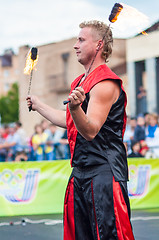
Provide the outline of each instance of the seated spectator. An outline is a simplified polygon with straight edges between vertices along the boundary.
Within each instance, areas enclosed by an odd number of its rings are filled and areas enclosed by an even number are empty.
[[[137,141],[132,140],[131,145],[132,152],[128,155],[128,158],[138,158],[143,157],[140,152],[140,143],[141,142]]]
[[[46,141],[48,137],[49,136],[45,133],[44,133],[42,128],[40,124],[37,124],[35,127],[35,133],[32,138],[32,146],[35,153],[35,160],[40,161],[44,160],[45,158],[45,147]]]
[[[147,145],[152,153],[153,153],[153,156],[158,157],[159,157],[159,134],[158,119],[158,115],[154,113],[152,114],[150,114],[149,119],[149,124],[146,130],[146,141]]]
[[[145,119],[143,115],[139,115],[137,118],[137,126],[135,127],[134,134],[134,140],[137,142],[143,140],[145,140]]]
[[[28,160],[28,157],[26,152],[24,151],[19,151],[21,152],[17,152],[15,158],[15,162],[26,161]]]
[[[145,140],[141,140],[140,143],[140,154],[144,157],[146,157],[149,151],[149,149]]]

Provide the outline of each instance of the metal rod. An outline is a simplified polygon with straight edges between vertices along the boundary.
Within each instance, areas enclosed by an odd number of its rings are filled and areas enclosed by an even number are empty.
[[[28,97],[30,95],[31,87],[32,80],[33,72],[33,68],[31,71],[29,83],[28,92]],[[32,109],[32,106],[29,107],[29,113]]]

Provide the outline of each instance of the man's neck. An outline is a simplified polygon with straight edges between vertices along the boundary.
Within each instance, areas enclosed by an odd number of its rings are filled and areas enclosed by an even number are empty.
[[[92,72],[93,70],[94,72],[94,68],[95,69],[99,66],[105,64],[105,61],[103,60],[101,61],[97,61],[99,62],[95,61],[92,66],[90,65],[92,64],[90,64],[86,66],[84,66],[85,70],[85,74],[86,76]],[[91,66],[91,68],[89,67]]]

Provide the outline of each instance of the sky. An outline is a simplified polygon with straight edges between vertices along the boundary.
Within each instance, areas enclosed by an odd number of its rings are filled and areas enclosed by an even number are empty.
[[[96,19],[109,24],[108,19],[113,6],[117,2],[113,0],[45,0],[0,0],[0,56],[4,53],[5,49],[12,48],[16,54],[20,46],[26,45],[30,45],[30,47],[46,44],[71,38],[77,36],[79,32],[79,23],[85,20],[89,20]],[[116,22],[111,24],[111,27],[113,32],[113,36],[119,38],[126,38],[131,37],[153,24],[159,20],[159,1],[157,0],[146,1],[142,0],[121,0],[121,3],[125,4],[123,9]]]

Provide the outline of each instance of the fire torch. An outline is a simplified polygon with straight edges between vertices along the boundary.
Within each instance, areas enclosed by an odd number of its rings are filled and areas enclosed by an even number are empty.
[[[33,70],[35,67],[37,63],[38,59],[38,53],[37,55],[38,51],[37,48],[33,47],[29,52],[26,60],[26,64],[24,70],[24,74],[30,75],[29,85],[28,90],[28,97],[30,94],[31,86],[33,74]],[[29,109],[30,112],[32,110],[32,106],[30,106]]]

